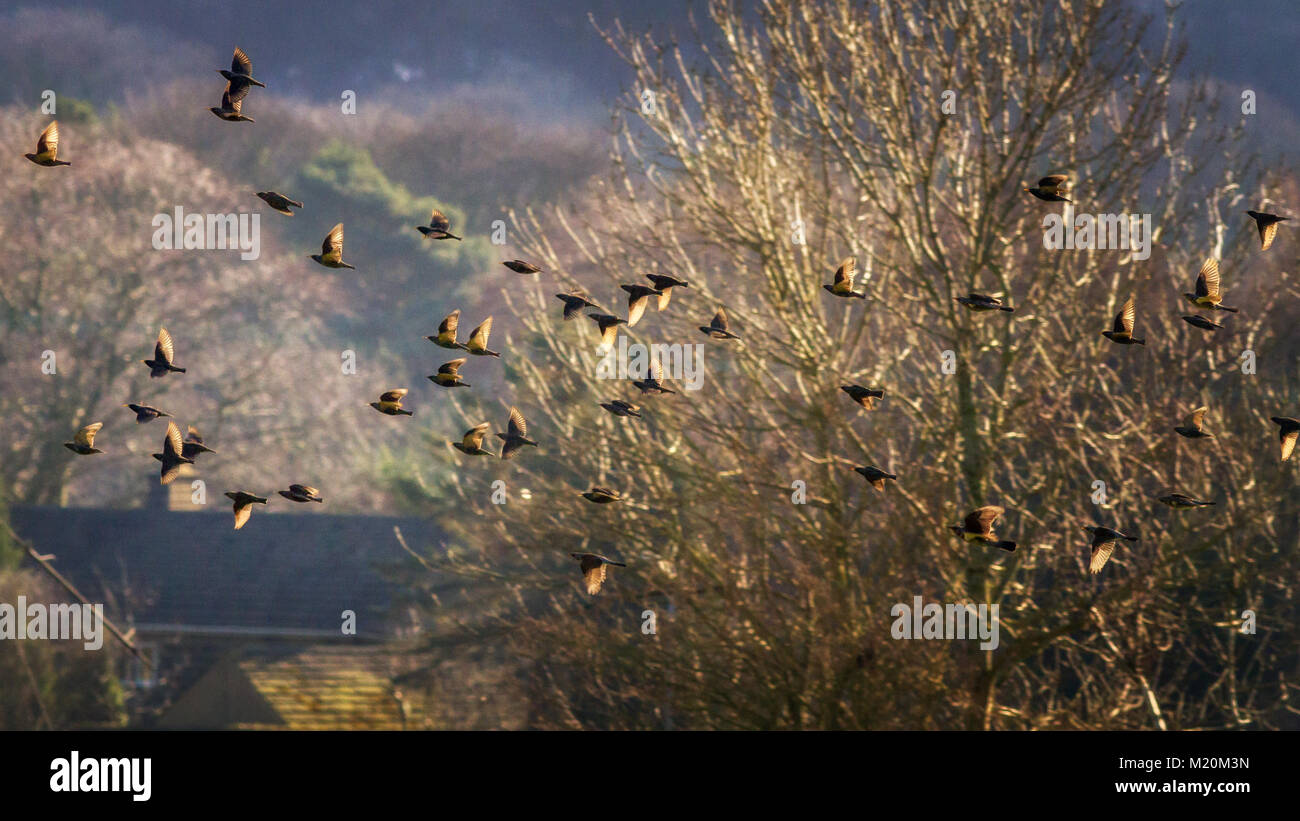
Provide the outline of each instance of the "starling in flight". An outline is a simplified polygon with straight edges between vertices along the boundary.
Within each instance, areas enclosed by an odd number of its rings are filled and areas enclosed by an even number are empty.
[[[856,275],[856,257],[849,257],[844,259],[839,268],[835,271],[833,284],[824,284],[823,288],[835,296],[847,298],[854,297],[862,299],[866,298],[865,293],[852,291],[853,281]]]
[[[281,490],[277,492],[284,498],[301,503],[314,502],[323,503],[323,499],[316,488],[300,484],[291,484],[288,490]]]
[[[1174,430],[1181,436],[1192,439],[1205,438],[1211,438],[1215,436],[1203,429],[1203,419],[1208,411],[1208,407],[1202,406],[1192,411],[1186,416],[1182,425],[1175,426]]]
[[[162,453],[152,455],[161,462],[160,483],[165,485],[171,483],[178,475],[182,464],[193,463],[194,459],[183,456],[183,441],[179,430],[174,422],[169,421],[165,438],[163,444]]]
[[[264,192],[257,192],[256,196],[265,202],[273,209],[287,216],[293,216],[294,214],[290,207],[291,206],[301,209],[303,206],[303,202],[295,201],[283,195],[273,191],[268,191]]]
[[[1009,552],[1014,552],[1017,546],[1016,542],[1008,540],[998,540],[992,526],[1004,512],[1004,508],[996,506],[985,506],[976,509],[968,514],[961,525],[949,526],[950,530],[968,542],[976,542],[996,547]]]
[[[644,313],[650,295],[661,295],[662,291],[637,284],[626,284],[619,286],[629,294],[628,305],[628,315],[627,324],[631,327],[635,326]]]
[[[1223,329],[1224,326],[1200,315],[1183,315],[1182,319],[1195,327],[1210,331],[1212,332],[1217,329]]]
[[[235,518],[234,530],[239,530],[247,523],[251,516],[253,503],[267,505],[267,498],[258,496],[241,490],[239,491],[228,491],[223,494],[234,501],[233,509]]]
[[[456,449],[469,455],[495,455],[490,451],[481,446],[486,433],[490,427],[490,423],[484,422],[466,431],[462,441],[451,443]]]
[[[626,320],[607,314],[587,314],[587,317],[591,319],[597,323],[601,336],[601,345],[605,345],[612,346],[616,340],[617,336],[617,327],[621,324],[626,324]]]
[[[846,393],[852,400],[860,405],[867,410],[873,410],[876,399],[883,398],[884,394],[883,390],[870,389],[859,385],[842,385],[840,389]]]
[[[94,447],[94,441],[96,434],[103,426],[103,422],[96,422],[81,428],[74,437],[74,441],[64,443],[65,447],[80,455],[88,455],[104,452]]]
[[[599,306],[589,300],[585,294],[577,289],[567,294],[555,294],[557,298],[564,302],[563,317],[565,321],[573,319],[580,315],[581,311],[588,307],[600,310]]]
[[[130,403],[122,405],[131,409],[136,415],[136,421],[141,424],[146,423],[160,417],[168,417],[172,415],[151,406]]]
[[[1055,202],[1073,202],[1062,195],[1068,192],[1069,184],[1068,175],[1048,175],[1040,179],[1036,187],[1027,187],[1022,190],[1030,193],[1040,200]]]
[[[156,341],[154,358],[141,361],[150,367],[150,378],[164,377],[168,372],[186,373],[186,369],[174,366],[174,344],[170,335],[165,328],[161,328]]]
[[[886,480],[896,480],[897,476],[880,469],[872,465],[868,465],[863,467],[855,467],[854,470],[859,473],[874,487],[879,491],[884,492]]]
[[[469,339],[462,348],[473,355],[486,356],[500,356],[499,352],[489,350],[487,346],[493,320],[494,319],[490,316],[472,331]]]
[[[439,368],[437,373],[427,377],[436,384],[445,387],[470,387],[470,384],[462,381],[459,374],[459,369],[468,359],[460,358],[443,364]]]
[[[527,437],[526,422],[521,413],[515,408],[511,406],[507,428],[507,433],[503,434],[498,432],[496,436],[505,441],[500,455],[503,460],[511,459],[519,449],[526,445],[537,447],[537,443]]]
[[[1199,307],[1226,311],[1236,313],[1238,309],[1221,305],[1222,298],[1220,283],[1220,273],[1217,259],[1209,258],[1204,263],[1197,277],[1195,288],[1195,293],[1184,293],[1183,296],[1190,302]]]
[[[187,428],[187,433],[183,442],[182,452],[182,456],[192,459],[197,457],[200,453],[216,453],[216,451],[208,447],[203,443],[203,439],[197,428],[190,424]]]
[[[1094,527],[1090,526],[1082,528],[1092,534],[1091,555],[1089,569],[1092,574],[1098,574],[1110,558],[1119,540],[1138,541],[1138,536],[1128,536],[1118,531],[1099,526]]]
[[[1102,332],[1102,334],[1112,341],[1119,344],[1136,344],[1145,345],[1145,340],[1134,337],[1133,332],[1135,316],[1135,297],[1131,295],[1121,309],[1120,313],[1116,316],[1112,330]]]
[[[343,223],[339,223],[332,229],[323,242],[321,255],[309,255],[313,260],[324,266],[334,268],[345,268],[355,270],[355,267],[342,260],[344,237]]]
[[[676,287],[686,288],[690,285],[685,281],[669,275],[647,274],[646,278],[650,280],[659,294],[657,305],[657,310],[665,310],[669,305],[672,289]]]
[[[251,74],[251,61],[241,48],[235,47],[230,70],[216,70],[230,83],[232,88],[237,87],[246,89],[250,85],[266,88],[265,84],[253,78]]]
[[[641,418],[640,408],[636,405],[622,400],[617,399],[607,403],[600,403],[601,407],[616,416]]]
[[[617,562],[596,554],[586,553],[571,553],[572,557],[579,560],[581,570],[588,595],[595,595],[599,592],[606,578],[606,565],[612,565],[620,567],[627,567],[625,563]]]
[[[210,111],[223,120],[234,122],[255,122],[253,118],[242,115],[242,100],[246,95],[250,87],[248,84],[242,84],[235,88],[233,81],[227,83],[227,85],[223,93],[220,107],[209,107]]]
[[[542,269],[531,263],[521,260],[515,259],[501,263],[511,270],[517,273],[526,275],[541,272]]]
[[[58,160],[57,156],[59,133],[57,121],[52,121],[45,129],[39,137],[35,153],[24,153],[25,158],[39,165],[48,167],[61,166],[71,166],[70,162]]]
[[[436,240],[454,239],[459,241],[463,238],[450,233],[450,220],[439,210],[435,208],[432,212],[429,226],[416,226],[418,230],[426,237],[430,237]]]
[[[1268,213],[1250,210],[1246,212],[1256,223],[1260,238],[1262,251],[1266,251],[1271,247],[1278,229],[1278,223],[1290,219]]]
[[[1201,506],[1214,506],[1216,503],[1212,501],[1201,501],[1180,492],[1172,492],[1158,497],[1158,501],[1176,509],[1200,507]]]
[[[590,491],[583,492],[581,495],[589,501],[598,504],[604,504],[614,502],[621,501],[622,497],[615,491],[603,487],[593,486]]]
[[[656,359],[651,361],[646,376],[641,380],[634,381],[633,385],[640,389],[643,393],[663,394],[668,393],[674,393],[678,392],[663,385],[664,375],[661,363]]]
[[[1295,447],[1298,435],[1300,435],[1300,420],[1286,417],[1270,417],[1272,421],[1280,426],[1281,461],[1285,462],[1289,459]]]
[[[408,389],[392,389],[381,394],[378,402],[370,402],[370,406],[382,413],[392,416],[402,415],[413,416],[413,412],[402,407],[402,398],[408,393]]]
[[[700,331],[712,338],[719,339],[734,339],[739,340],[738,336],[728,330],[728,321],[724,309],[720,306],[711,321],[710,326],[697,326]]]
[[[425,336],[428,340],[441,347],[449,349],[464,349],[463,345],[456,340],[460,310],[458,309],[450,313],[440,324],[436,336]]]
[[[964,297],[954,297],[957,301],[973,311],[981,312],[985,311],[998,310],[1006,312],[1014,312],[1014,308],[1004,305],[1000,298],[975,292],[970,292]]]

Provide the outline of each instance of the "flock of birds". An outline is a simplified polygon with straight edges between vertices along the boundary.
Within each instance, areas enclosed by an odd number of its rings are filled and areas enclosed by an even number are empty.
[[[689,287],[689,283],[671,275],[646,274],[650,284],[621,284],[627,295],[627,318],[609,314],[580,289],[554,295],[563,302],[563,320],[573,320],[583,313],[597,325],[602,345],[614,345],[620,325],[636,326],[654,296],[660,311],[667,309],[674,289]],[[184,440],[176,423],[169,419],[161,453],[151,455],[161,463],[160,482],[167,485],[201,454],[214,452],[191,425]],[[227,80],[220,106],[209,109],[221,119],[232,122],[255,122],[242,113],[242,103],[253,86],[267,88],[252,76],[251,62],[242,49],[235,48],[231,69],[218,71]],[[457,339],[460,310],[448,314],[428,340],[445,349],[463,351],[472,356],[501,357],[488,347],[493,317],[480,322],[463,344]],[[1016,550],[1016,541],[998,539],[993,527],[1006,510],[988,504],[974,510],[950,530],[965,541],[1009,551]],[[1197,277],[1194,291],[1183,296],[1199,310],[1234,312],[1238,310],[1224,305],[1218,261],[1207,258]],[[1137,537],[1106,526],[1084,527],[1091,535],[1090,572],[1099,574],[1120,541],[1138,541]],[[516,407],[511,407],[498,457],[511,460],[524,446],[539,447],[528,435],[526,420]],[[153,379],[187,371],[175,364],[174,342],[165,327],[158,333],[153,358],[143,360]],[[594,553],[571,553],[578,562],[588,594],[596,595],[606,579],[606,567],[627,565]],[[1134,336],[1135,298],[1130,295],[1105,336],[1117,345],[1145,345],[1145,340]],[[343,259],[344,231],[340,222],[327,234],[320,252],[309,257],[329,269],[356,269]],[[36,152],[24,156],[44,167],[72,165],[58,158],[59,125],[53,120],[39,137]],[[845,258],[824,289],[836,297],[866,299],[866,294],[853,289],[857,260]],[[1043,177],[1036,186],[1022,189],[1042,201],[1068,202],[1069,176],[1057,174]],[[472,456],[496,456],[484,443],[490,424],[484,421],[465,432],[461,441],[450,443],[461,453]],[[236,531],[250,520],[253,504],[268,504],[268,498],[241,489],[224,493],[233,503]],[[1015,312],[1000,296],[973,292],[954,299],[972,312]],[[397,388],[383,392],[370,406],[386,416],[413,416],[413,411],[402,406],[409,389]],[[468,356],[443,363],[428,379],[443,388],[470,387],[459,373]],[[645,395],[670,394],[660,362],[653,360],[644,377],[632,383]],[[421,235],[436,240],[458,240],[446,215],[434,208],[428,225],[416,226]],[[94,443],[102,421],[83,427],[65,446],[78,455],[103,453]],[[1272,246],[1282,216],[1248,210],[1258,229],[1262,251]],[[1280,428],[1282,461],[1290,458],[1300,431],[1300,419],[1271,417]],[[1175,432],[1192,439],[1213,437],[1202,425],[1208,408],[1194,409]],[[843,385],[840,389],[865,410],[872,410],[885,391],[857,385]],[[725,311],[719,307],[709,325],[698,327],[709,339],[739,340],[730,329]],[[256,193],[269,207],[290,217],[303,204],[275,191]],[[324,502],[317,488],[295,482],[278,494],[297,503]],[[897,476],[872,464],[853,468],[881,493]],[[608,412],[619,417],[642,417],[640,406],[621,398],[599,403]],[[1174,509],[1215,505],[1178,491],[1157,498]],[[147,404],[127,403],[139,424],[172,415]],[[622,501],[619,492],[601,486],[580,494],[595,505]],[[520,276],[544,273],[536,264],[516,259],[502,263]],[[1224,327],[1206,316],[1195,314],[1182,317],[1191,325],[1211,332]]]

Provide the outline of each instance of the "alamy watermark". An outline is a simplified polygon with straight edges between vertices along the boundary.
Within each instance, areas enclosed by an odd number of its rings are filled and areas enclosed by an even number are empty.
[[[651,374],[651,362],[657,362],[662,368],[662,378],[681,382],[685,390],[694,391],[701,387],[704,369],[704,345],[689,343],[653,343],[648,346],[641,343],[630,343],[626,337],[619,336],[617,346],[605,344],[596,347],[601,358],[597,366],[596,379],[644,379]]]
[[[1042,225],[1044,229],[1043,245],[1046,250],[1132,250],[1134,260],[1145,260],[1150,257],[1152,237],[1152,214],[1075,214],[1072,206],[1066,203],[1061,214],[1049,213],[1044,216]]]
[[[25,596],[19,595],[16,604],[0,603],[0,640],[83,640],[85,650],[99,650],[103,644],[103,604],[57,603],[46,604],[36,603],[28,604]]]
[[[214,213],[205,214],[195,213],[185,214],[182,206],[175,206],[174,214],[160,213],[154,216],[151,225],[155,229],[152,239],[152,247],[157,250],[239,250],[241,259],[246,261],[258,259],[260,255],[260,214],[254,213],[222,214]]]
[[[915,596],[911,606],[905,603],[896,603],[891,609],[890,614],[895,620],[891,627],[891,636],[896,639],[927,639],[950,640],[981,639],[980,648],[984,650],[996,650],[999,645],[999,604],[950,604],[942,605],[935,602],[924,604],[921,596]]]

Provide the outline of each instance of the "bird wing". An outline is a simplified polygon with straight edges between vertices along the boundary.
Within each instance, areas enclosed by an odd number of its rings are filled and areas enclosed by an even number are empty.
[[[75,443],[89,447],[93,447],[94,440],[96,433],[102,428],[103,424],[98,422],[86,426],[79,430],[74,439]]]
[[[1217,260],[1209,258],[1204,263],[1198,275],[1195,292],[1197,297],[1216,297],[1220,295],[1220,274]]]
[[[1208,407],[1202,406],[1190,412],[1184,419],[1184,426],[1200,430],[1202,427],[1203,420],[1208,411]]]
[[[604,562],[598,557],[586,553],[580,560],[580,567],[582,571],[588,594],[593,595],[598,593],[605,579],[606,573]]]
[[[628,303],[628,322],[629,326],[636,324],[644,313],[648,299],[648,295],[639,295],[630,291]]]
[[[653,359],[651,362],[651,372],[653,376],[653,381],[657,383],[662,383],[664,380],[664,374],[661,362],[657,359]]]
[[[520,412],[515,407],[511,407],[508,424],[508,436],[511,438],[525,438],[527,435],[526,421]]]
[[[179,459],[182,455],[183,447],[183,443],[180,431],[174,422],[169,421],[163,446],[164,457],[169,454],[174,458]]]
[[[189,425],[187,428],[186,440],[192,442],[202,444],[203,440],[199,430],[193,425]]]
[[[992,538],[993,532],[993,525],[1000,516],[1005,512],[1003,508],[996,506],[984,506],[973,511],[965,518],[964,529],[969,532],[979,533]]]
[[[1133,330],[1135,318],[1135,296],[1130,296],[1123,306],[1120,312],[1116,317],[1114,325],[1114,331],[1131,334]]]
[[[617,338],[618,330],[618,323],[611,323],[607,325],[597,322],[601,327],[601,344],[612,346]]]
[[[439,368],[438,372],[441,374],[458,375],[458,368],[467,361],[465,358],[460,358],[443,364]]]
[[[1050,191],[1054,193],[1061,194],[1067,190],[1069,184],[1067,175],[1049,175],[1040,179],[1038,183],[1038,188]]]
[[[726,331],[728,327],[727,318],[723,309],[720,307],[711,322],[711,327],[717,330]]]
[[[251,76],[251,61],[244,51],[239,47],[234,48],[231,71],[237,74],[242,74]]]
[[[156,342],[155,351],[155,359],[171,365],[174,357],[174,344],[172,338],[165,328],[161,328]]]
[[[1109,560],[1116,546],[1116,539],[1106,539],[1099,543],[1095,540],[1099,537],[1094,537],[1089,568],[1091,573],[1095,574],[1099,572]]]
[[[440,210],[435,208],[431,211],[430,227],[437,231],[447,232],[450,228],[450,221]]]
[[[468,347],[479,350],[486,350],[493,320],[494,319],[490,316],[474,329],[468,342]]]
[[[484,437],[490,426],[486,421],[472,428],[466,432],[463,438],[462,443],[465,447],[472,450],[481,448]]]
[[[408,393],[408,389],[392,389],[380,395],[380,402],[399,402]]]
[[[834,276],[834,285],[837,290],[848,291],[852,289],[853,283],[856,273],[856,257],[848,257],[842,261]]]
[[[1257,223],[1261,244],[1261,250],[1267,251],[1272,244],[1276,235],[1278,228],[1278,223],[1274,222],[1266,225],[1261,221]]]
[[[1300,437],[1300,431],[1295,430],[1287,431],[1285,429],[1280,433],[1281,453],[1281,461],[1287,461],[1291,455],[1295,447],[1298,437]]]
[[[577,316],[587,305],[587,301],[583,298],[575,294],[576,295],[559,295],[565,304],[563,316],[565,320],[570,320]]]
[[[290,484],[290,490],[305,496],[314,496],[318,495],[318,491],[315,487],[298,484]]]
[[[343,222],[333,227],[323,242],[321,255],[325,260],[336,262],[341,261],[342,255],[344,236]]]
[[[56,159],[59,138],[59,134],[57,121],[52,121],[42,133],[38,139],[36,154],[41,157],[48,153],[50,161]]]
[[[233,507],[235,521],[234,530],[240,529],[249,521],[252,511],[252,503],[247,501],[236,501]]]

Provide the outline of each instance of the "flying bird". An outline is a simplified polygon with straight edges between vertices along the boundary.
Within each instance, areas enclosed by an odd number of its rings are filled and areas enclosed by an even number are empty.
[[[1000,298],[975,292],[969,292],[967,296],[954,298],[957,301],[972,311],[980,312],[996,310],[1007,312],[1014,312],[1014,308],[1004,305]]]
[[[321,255],[310,255],[311,259],[324,266],[332,268],[345,268],[355,270],[354,266],[342,260],[344,237],[343,222],[333,227],[323,242]]]
[[[140,424],[146,423],[160,417],[170,417],[171,415],[154,407],[132,403],[128,403],[123,405],[133,411],[136,415],[136,421]]]
[[[413,416],[413,412],[403,408],[401,399],[408,393],[408,389],[392,389],[381,394],[378,402],[370,402],[370,406],[382,413],[392,416],[404,415]]]
[[[839,388],[848,395],[852,400],[860,405],[866,410],[870,410],[874,409],[876,399],[883,398],[884,394],[884,390],[871,389],[855,384],[853,385],[843,385]]]
[[[847,298],[854,297],[862,299],[866,298],[865,293],[852,291],[853,281],[856,275],[856,257],[849,257],[844,259],[840,266],[835,272],[832,284],[824,284],[823,288],[835,296]]]
[[[437,335],[424,337],[440,347],[450,349],[464,349],[464,345],[456,341],[460,311],[456,309],[444,318],[439,326]]]
[[[627,323],[629,327],[635,326],[642,316],[651,295],[659,295],[663,293],[657,289],[637,284],[625,284],[620,287],[629,294],[628,303],[628,316]]]
[[[588,595],[595,595],[599,592],[606,578],[606,564],[620,567],[627,567],[625,563],[614,561],[598,554],[584,553],[571,553],[572,557],[579,560],[581,570]]]
[[[1089,569],[1092,574],[1098,574],[1110,558],[1119,540],[1138,541],[1138,537],[1126,535],[1118,531],[1099,526],[1087,526],[1082,529],[1092,534],[1091,555]]]
[[[578,289],[566,294],[555,294],[557,298],[564,302],[563,316],[564,320],[572,320],[581,314],[582,310],[589,307],[604,310],[590,300],[585,294]]]
[[[472,331],[469,339],[462,348],[471,354],[481,356],[494,356],[499,357],[500,353],[488,349],[487,345],[493,322],[493,318],[490,316]]]
[[[661,363],[656,358],[650,362],[647,374],[643,379],[632,383],[644,393],[661,394],[670,393],[674,394],[678,392],[663,385],[664,375]]]
[[[217,70],[230,84],[231,88],[240,87],[246,89],[251,85],[266,88],[265,84],[253,78],[251,72],[251,60],[241,48],[235,47],[233,54],[231,69],[227,70],[222,69]]]
[[[179,475],[181,464],[192,464],[194,460],[183,455],[183,442],[179,429],[173,421],[169,421],[161,453],[151,455],[161,462],[160,477],[160,484],[169,484]]]
[[[948,529],[968,542],[974,542],[996,547],[1009,552],[1015,551],[1017,545],[1014,541],[997,539],[993,528],[994,524],[1005,511],[1001,506],[983,506],[972,511],[966,516],[961,525],[953,525]]]
[[[590,490],[582,493],[581,496],[593,503],[600,504],[605,504],[623,500],[621,496],[618,492],[603,487],[593,486]]]
[[[1286,417],[1271,417],[1271,421],[1280,426],[1281,461],[1285,462],[1289,459],[1295,447],[1298,435],[1300,435],[1300,420]]]
[[[1162,502],[1172,508],[1179,509],[1191,508],[1203,506],[1213,506],[1217,503],[1213,501],[1202,501],[1180,492],[1171,492],[1158,497],[1158,501]]]
[[[185,373],[186,369],[174,365],[174,343],[166,328],[161,328],[156,341],[154,358],[141,361],[150,367],[150,378],[157,378],[165,376],[170,372]]]
[[[1134,337],[1133,332],[1135,316],[1135,296],[1131,295],[1121,309],[1120,313],[1116,316],[1112,330],[1102,332],[1102,334],[1115,343],[1128,345],[1133,344],[1145,345],[1145,340]]]
[[[640,407],[632,403],[627,402],[623,400],[617,399],[607,403],[600,403],[600,406],[612,414],[617,416],[641,418]]]
[[[432,381],[439,386],[448,387],[470,387],[469,383],[462,381],[459,374],[459,369],[468,359],[460,358],[443,364],[439,368],[437,374],[427,376]]]
[[[719,339],[733,339],[740,340],[738,336],[728,330],[728,321],[724,309],[720,306],[711,321],[709,326],[698,326],[698,329],[703,333],[712,338]]]
[[[316,488],[300,484],[291,484],[288,490],[281,490],[277,493],[287,499],[297,502],[303,503],[314,502],[323,503],[323,499]]]
[[[1183,315],[1182,319],[1195,327],[1210,331],[1212,332],[1217,329],[1223,329],[1224,326],[1200,315]]]
[[[183,442],[182,455],[186,458],[196,458],[199,453],[216,453],[216,451],[206,446],[200,433],[195,426],[189,425]]]
[[[266,191],[264,192],[257,192],[256,196],[263,200],[270,208],[288,216],[293,216],[294,214],[290,207],[291,206],[301,209],[304,203],[293,200],[286,196],[273,191]]]
[[[459,241],[463,238],[450,232],[450,220],[439,210],[435,208],[432,212],[429,226],[417,226],[417,228],[424,236],[438,240],[453,239]]]
[[[233,122],[255,122],[255,120],[242,114],[242,100],[247,94],[250,87],[247,83],[235,87],[235,81],[227,82],[219,107],[208,107],[211,112],[223,120]]]
[[[58,121],[51,121],[41,134],[38,139],[35,153],[24,153],[25,157],[34,163],[45,167],[70,166],[70,162],[58,160],[57,155],[59,138]]]
[[[685,281],[669,275],[653,274],[645,274],[646,278],[651,281],[655,289],[660,292],[657,303],[657,310],[665,310],[670,303],[672,289],[677,287],[688,288],[689,284]]]
[[[1236,313],[1238,309],[1221,305],[1222,299],[1218,261],[1209,257],[1203,264],[1198,275],[1195,286],[1195,293],[1183,293],[1186,300],[1199,307],[1226,311]]]
[[[621,324],[626,324],[627,321],[618,317],[607,314],[587,314],[587,317],[591,319],[597,323],[601,336],[601,345],[605,345],[612,346],[617,338],[617,326]]]
[[[103,422],[96,422],[81,428],[75,435],[73,441],[64,443],[65,447],[80,455],[88,455],[104,452],[94,446],[94,440],[97,433],[103,426]]]
[[[527,437],[526,421],[520,412],[515,408],[511,406],[506,433],[495,433],[497,437],[505,441],[500,455],[503,460],[511,459],[524,445],[539,447],[537,443]]]
[[[1027,187],[1022,189],[1039,199],[1052,202],[1072,202],[1063,195],[1069,191],[1069,179],[1067,175],[1057,174],[1043,177],[1038,182],[1036,187]]]
[[[1249,210],[1245,212],[1255,221],[1260,238],[1262,251],[1266,251],[1271,247],[1277,232],[1279,222],[1290,219],[1268,213]]]
[[[452,442],[453,447],[460,451],[469,455],[496,455],[481,446],[486,433],[490,427],[489,422],[484,422],[466,431],[461,442]]]
[[[526,275],[542,272],[541,268],[531,263],[522,260],[514,259],[516,260],[503,261],[502,264],[511,270],[517,273]]]
[[[1202,406],[1190,412],[1185,418],[1183,424],[1174,427],[1175,432],[1184,437],[1193,439],[1204,438],[1214,438],[1214,435],[1204,430],[1203,425],[1204,418],[1208,411],[1208,407]]]
[[[234,501],[233,509],[235,520],[234,529],[239,530],[248,522],[252,513],[252,504],[267,504],[267,498],[257,496],[239,489],[239,491],[228,491],[223,494]]]
[[[868,465],[863,467],[855,467],[854,470],[859,473],[874,487],[879,491],[884,492],[886,484],[886,480],[896,480],[897,476],[872,465]]]

